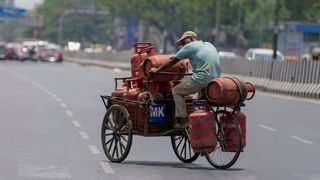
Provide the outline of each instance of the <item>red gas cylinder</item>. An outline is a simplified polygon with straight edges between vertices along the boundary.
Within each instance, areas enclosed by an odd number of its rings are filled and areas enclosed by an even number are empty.
[[[236,152],[237,150],[237,132],[234,126],[233,119],[230,117],[226,115],[222,115],[220,124],[222,129],[225,134],[226,141],[225,145],[222,146],[222,151],[227,152]],[[243,151],[243,150],[246,145],[246,118],[245,114],[240,111],[240,107],[236,107],[235,110],[235,115],[237,118],[240,126],[242,137],[241,136],[242,144],[240,150],[242,153]]]
[[[235,114],[239,122],[241,130],[242,136],[242,146],[241,151],[243,151],[243,149],[246,145],[246,115],[242,112],[241,111],[240,107],[236,107],[235,110]]]
[[[127,91],[127,87],[124,86],[116,88],[112,91],[111,96],[116,97],[122,98],[124,93],[128,92]]]
[[[247,91],[248,91],[248,95],[247,100],[250,100],[254,97],[255,93],[255,88],[253,84],[249,82],[247,82],[245,83],[246,87]]]
[[[143,62],[147,57],[148,56],[154,56],[155,54],[154,48],[151,43],[145,42],[139,42],[134,45],[135,50],[135,54],[131,57],[131,71],[132,77],[140,77],[144,75],[140,69],[140,68],[143,63]]]
[[[146,88],[148,85],[148,88],[151,94],[155,94],[156,92],[159,93],[163,94],[168,93],[172,93],[172,86],[170,82],[160,82],[148,81],[150,82],[146,82],[145,84]]]
[[[144,54],[134,54],[131,58],[131,73],[132,77],[139,77],[143,76],[143,74],[141,70],[140,69],[141,65],[143,62],[147,57],[147,53],[142,53]]]
[[[123,94],[123,98],[136,101],[139,93],[142,92],[142,78],[132,78],[130,79],[126,79],[125,82],[126,85],[125,85],[127,88],[127,92]]]
[[[172,57],[172,55],[158,55],[154,56],[150,56],[152,57],[146,59],[143,63],[142,70],[143,68],[143,73],[145,77],[151,77],[151,80],[156,81],[166,81],[179,80],[183,78],[183,75],[172,75],[156,74],[152,74],[154,75],[150,76],[149,72],[151,68],[155,67],[159,67],[163,64],[168,63],[166,62],[170,61],[170,57]],[[169,68],[164,70],[164,72],[182,73],[186,73],[187,72],[188,64],[189,60],[188,60],[184,59],[186,60],[181,60],[177,63]]]
[[[138,95],[143,91],[139,88],[132,88],[134,89],[129,89],[128,91],[123,94],[123,98],[125,99],[137,101]]]
[[[215,117],[214,114],[206,110],[196,110],[189,115],[189,122],[190,142],[191,146],[194,152],[205,153],[205,152],[209,152],[214,150],[217,144],[216,130],[215,119],[214,121]]]
[[[207,86],[205,93],[208,100],[218,106],[234,105],[242,102],[247,99],[248,92],[247,87],[248,89],[249,85],[248,86],[243,82],[237,79],[238,78],[224,77],[220,77],[212,80]]]
[[[163,99],[163,95],[157,92],[153,93],[148,92],[150,91],[144,91],[140,93],[139,92],[139,96],[138,94],[137,100],[141,102],[145,102],[148,101],[151,97],[154,101],[155,100]]]

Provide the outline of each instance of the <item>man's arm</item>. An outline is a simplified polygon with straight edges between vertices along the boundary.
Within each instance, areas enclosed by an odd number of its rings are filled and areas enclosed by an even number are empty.
[[[159,72],[168,68],[172,66],[178,62],[180,60],[174,56],[172,57],[170,57],[170,61],[167,61],[169,62],[163,64],[158,68],[153,68],[149,71],[156,73],[157,72]]]

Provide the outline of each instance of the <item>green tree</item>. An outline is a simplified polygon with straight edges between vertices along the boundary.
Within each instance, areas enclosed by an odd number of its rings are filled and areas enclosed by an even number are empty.
[[[44,27],[42,32],[42,36],[50,40],[56,41],[58,36],[58,24],[59,18],[64,10],[73,8],[79,4],[83,4],[92,5],[96,3],[110,10],[110,15],[106,17],[93,17],[89,15],[69,15],[65,20],[64,36],[66,40],[78,40],[89,41],[102,40],[105,42],[110,42],[114,33],[115,19],[120,18],[124,21],[133,21],[136,28],[142,21],[145,25],[145,35],[149,32],[148,27],[156,28],[161,33],[166,34],[165,41],[173,45],[178,36],[184,31],[189,30],[194,30],[199,34],[200,38],[213,42],[213,31],[217,24],[227,35],[227,43],[229,47],[242,47],[259,46],[263,43],[268,42],[272,42],[272,31],[268,24],[274,19],[274,10],[275,0],[205,0],[129,0],[97,0],[93,1],[81,0],[47,0],[38,8],[38,12],[44,16]],[[315,22],[319,21],[320,2],[317,0],[281,0],[281,7],[280,20],[291,21],[296,21]],[[238,40],[244,36],[248,43]],[[150,35],[145,38],[152,37],[152,33]],[[147,41],[150,39],[142,39]]]

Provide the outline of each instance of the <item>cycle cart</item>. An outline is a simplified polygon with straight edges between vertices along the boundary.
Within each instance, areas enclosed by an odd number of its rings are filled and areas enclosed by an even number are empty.
[[[237,160],[245,145],[245,115],[239,110],[243,104],[244,100],[251,99],[254,95],[254,87],[249,83],[245,83],[235,78],[219,78],[220,81],[212,81],[204,91],[205,96],[194,98],[189,96],[185,98],[190,119],[188,128],[182,129],[175,129],[174,125],[176,122],[174,115],[175,106],[172,94],[172,89],[180,80],[184,75],[188,75],[186,70],[182,73],[174,69],[170,72],[166,72],[158,73],[152,77],[147,75],[146,67],[148,67],[147,61],[153,58],[160,58],[152,52],[153,48],[150,43],[140,43],[135,44],[136,52],[131,60],[139,60],[139,65],[144,64],[144,74],[134,68],[135,62],[132,63],[132,76],[123,78],[115,78],[115,88],[111,96],[105,95],[100,96],[106,108],[106,112],[102,122],[101,137],[103,150],[108,159],[113,162],[122,162],[129,154],[134,134],[147,137],[164,136],[170,137],[173,150],[178,159],[185,163],[189,163],[193,162],[201,155],[205,156],[209,163],[213,166],[220,169],[226,169],[232,166]],[[221,99],[214,99],[219,93],[210,93],[211,90],[228,83],[232,84],[233,90],[225,91],[229,94]],[[203,148],[203,144],[211,146]],[[200,148],[197,149],[197,146],[200,141]],[[154,67],[160,64],[153,63]],[[205,138],[205,142],[201,141]]]

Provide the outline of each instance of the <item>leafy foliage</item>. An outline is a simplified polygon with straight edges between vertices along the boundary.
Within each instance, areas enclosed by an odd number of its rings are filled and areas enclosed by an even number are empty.
[[[275,0],[189,0],[116,0],[96,0],[92,1],[82,0],[45,0],[43,4],[37,10],[38,13],[44,15],[44,25],[42,31],[42,37],[56,41],[58,36],[59,18],[63,11],[67,9],[71,9],[78,5],[96,5],[107,9],[111,12],[107,17],[99,16],[74,14],[65,18],[63,33],[65,40],[81,40],[85,42],[99,41],[103,43],[110,43],[114,32],[115,18],[119,17],[125,21],[131,19],[136,27],[143,22],[148,27],[155,27],[160,32],[166,31],[168,41],[174,44],[175,39],[183,32],[187,30],[192,30],[197,31],[201,39],[214,42],[213,32],[219,25],[219,29],[227,33],[227,43],[229,47],[242,46],[258,46],[263,43],[272,41],[272,31],[268,28],[269,22],[273,20],[274,16],[274,12]],[[281,9],[280,20],[293,21],[315,22],[319,21],[320,3],[318,0],[280,0],[281,4]],[[239,41],[239,35],[243,36],[245,41]],[[219,19],[216,18],[219,14]]]

